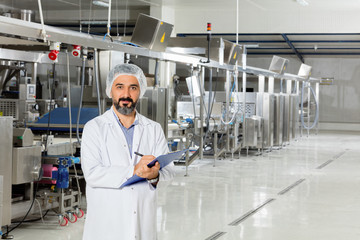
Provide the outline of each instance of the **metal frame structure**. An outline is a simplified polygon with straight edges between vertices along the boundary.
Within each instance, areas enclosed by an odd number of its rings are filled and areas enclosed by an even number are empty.
[[[46,40],[48,45],[53,42],[57,42],[74,45],[80,45],[87,48],[93,48],[99,50],[109,50],[122,52],[132,55],[145,57],[162,61],[167,61],[185,64],[201,69],[201,81],[203,84],[205,77],[205,68],[212,68],[221,69],[226,71],[227,81],[230,81],[229,77],[231,72],[243,72],[243,91],[244,97],[243,101],[244,107],[246,104],[246,75],[251,74],[262,76],[272,79],[276,78],[297,81],[308,81],[308,79],[295,75],[286,73],[280,74],[268,70],[247,66],[246,61],[247,56],[252,54],[253,49],[244,45],[244,49],[241,66],[237,65],[221,64],[217,61],[203,62],[203,57],[165,52],[158,52],[149,50],[144,48],[125,45],[122,42],[112,41],[88,34],[49,26],[31,22],[27,22],[22,20],[4,17],[0,16],[0,33],[7,34],[26,39],[27,43],[32,41],[35,45]],[[34,52],[25,52],[21,59],[28,62],[39,63],[49,63],[44,53]],[[226,152],[234,154],[235,149],[241,149],[241,145],[237,145],[235,142],[232,151],[230,144],[230,127],[226,126],[227,138],[226,151],[218,151],[221,152]],[[20,51],[14,50],[0,49],[0,59],[11,60],[9,56],[11,56],[10,52],[19,55]],[[204,120],[202,112],[200,112],[200,127],[203,126]],[[203,156],[202,147],[198,154],[201,159]],[[320,80],[311,77],[310,81],[316,82]],[[74,64],[80,66],[81,62],[80,59]],[[292,43],[289,39],[286,44],[291,45]],[[260,41],[246,41],[246,43],[258,42]],[[203,129],[201,128],[201,136],[203,136]],[[215,160],[219,155],[215,154]],[[202,138],[200,145],[203,144]],[[239,43],[245,43],[240,40]],[[200,110],[204,109],[201,106]],[[202,104],[202,98],[200,102]],[[187,164],[190,162],[187,160]]]
[[[360,55],[360,48],[357,46],[360,42],[360,33],[244,33],[242,34],[238,34],[239,40],[239,44],[260,44],[259,48],[248,48],[248,55],[253,56],[257,56],[262,55],[266,56],[271,55],[288,55],[298,57],[300,61],[303,61],[304,56],[341,56],[348,57]],[[212,36],[221,37],[230,41],[235,42],[235,37],[238,36],[234,33],[213,33]],[[205,37],[207,34],[199,33],[178,33],[177,37]]]

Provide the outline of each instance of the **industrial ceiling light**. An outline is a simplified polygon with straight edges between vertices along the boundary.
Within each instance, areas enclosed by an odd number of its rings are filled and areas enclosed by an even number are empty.
[[[297,3],[303,6],[307,6],[310,4],[305,0],[296,0]]]
[[[106,0],[93,0],[93,4],[99,6],[103,7],[107,7],[108,9],[109,5],[109,2]]]

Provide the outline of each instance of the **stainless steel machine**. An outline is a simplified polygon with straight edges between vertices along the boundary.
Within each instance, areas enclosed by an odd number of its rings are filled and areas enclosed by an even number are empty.
[[[0,175],[0,236],[1,234],[1,226],[3,226],[2,222],[3,220],[3,197],[4,193],[3,184],[3,177],[4,176]]]
[[[12,153],[13,139],[13,121],[12,117],[0,117],[0,132],[2,133],[2,137],[0,139],[0,173],[3,177],[3,200],[2,223],[4,225],[9,225],[11,222],[11,194],[12,174],[13,170],[12,169],[12,157],[13,151]]]
[[[271,148],[274,144],[274,116],[275,102],[275,98],[274,94],[266,93],[258,93],[257,96],[256,111],[256,115],[262,117],[263,119],[263,147],[266,148]]]
[[[257,116],[253,116],[251,117],[247,117],[245,123],[245,133],[244,146],[247,150],[250,148],[256,148],[259,150],[263,148],[263,121],[261,117]]]
[[[291,133],[291,137],[292,139],[296,139],[299,137],[300,133],[300,110],[299,112],[300,96],[297,94],[292,94],[291,96],[290,94],[292,113],[292,123],[291,127],[292,127]]]
[[[283,139],[283,143],[289,143],[291,139],[292,129],[292,107],[289,94],[281,94],[284,98],[283,124],[283,133],[282,135]]]
[[[276,146],[281,147],[283,143],[283,129],[285,126],[283,119],[284,117],[284,108],[285,96],[281,94],[274,94],[275,103],[274,114],[274,134],[273,145]]]

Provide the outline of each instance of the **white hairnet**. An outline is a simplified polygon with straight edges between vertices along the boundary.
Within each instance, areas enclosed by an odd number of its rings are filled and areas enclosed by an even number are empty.
[[[124,64],[126,63],[117,65],[110,70],[107,77],[106,86],[106,93],[109,98],[111,98],[111,89],[114,82],[117,77],[121,75],[128,75],[136,77],[139,83],[140,88],[140,92],[139,99],[143,96],[145,92],[147,87],[147,83],[146,78],[141,68],[133,64]]]

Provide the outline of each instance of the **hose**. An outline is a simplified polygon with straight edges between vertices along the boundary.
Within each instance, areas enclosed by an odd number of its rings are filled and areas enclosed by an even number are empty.
[[[94,52],[94,72],[96,84],[97,96],[98,107],[98,111],[99,117],[101,114],[101,109],[100,96],[100,92],[99,87],[100,89],[99,78],[99,74],[97,62],[98,61],[97,56],[97,50],[95,47]]]
[[[78,110],[77,118],[76,131],[77,139],[79,144],[81,143],[80,141],[79,130],[80,114],[81,114],[82,104],[84,88],[85,76],[85,65],[87,57],[85,54],[83,57],[82,66],[82,70],[81,87],[80,98],[80,102]]]
[[[305,83],[304,81],[302,85],[301,102],[301,121],[302,125],[305,129],[309,129],[309,130],[315,127],[318,122],[319,118],[319,110],[318,103],[316,99],[316,94],[313,88],[309,85],[306,87],[310,88],[312,94],[315,100],[316,108],[315,118],[313,124],[310,126],[306,126],[304,120],[303,105],[304,91],[305,87]],[[308,102],[308,106],[310,107],[310,102]],[[308,117],[310,117],[310,115],[308,112]]]
[[[228,125],[232,123],[234,121],[235,117],[238,112],[239,108],[238,107],[236,112],[234,112],[233,116],[232,116],[230,121],[229,122],[225,122],[223,118],[223,115],[221,115],[221,121],[224,125]],[[230,101],[231,99],[232,93],[234,89],[235,85],[235,81],[234,81],[230,94]]]

